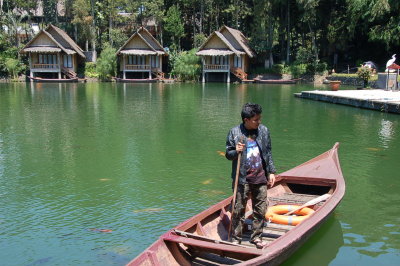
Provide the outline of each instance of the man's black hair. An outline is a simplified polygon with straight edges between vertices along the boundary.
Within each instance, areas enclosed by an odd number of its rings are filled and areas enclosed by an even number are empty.
[[[262,112],[262,108],[259,104],[253,103],[245,103],[243,107],[241,113],[242,120],[244,123],[244,119],[247,118],[251,118],[258,114],[261,114]]]

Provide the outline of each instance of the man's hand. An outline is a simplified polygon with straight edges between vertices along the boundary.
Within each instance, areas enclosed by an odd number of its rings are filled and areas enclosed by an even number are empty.
[[[245,146],[246,145],[240,142],[238,142],[237,146],[236,144],[236,149],[237,153],[238,153],[242,152]]]
[[[268,184],[271,186],[269,187],[273,187],[273,186],[275,182],[275,174],[269,174],[269,179]]]

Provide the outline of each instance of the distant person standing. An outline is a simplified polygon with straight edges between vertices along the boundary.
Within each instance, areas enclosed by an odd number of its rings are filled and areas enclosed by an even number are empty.
[[[226,158],[232,161],[232,178],[234,187],[239,153],[242,153],[241,158],[238,179],[239,177],[234,210],[234,214],[232,220],[232,241],[236,243],[240,243],[242,239],[242,231],[245,219],[245,208],[250,195],[252,200],[253,216],[254,217],[251,237],[250,242],[256,245],[257,248],[263,248],[267,243],[262,240],[263,225],[268,205],[267,196],[267,184],[273,185],[275,181],[275,173],[276,171],[272,157],[270,133],[267,127],[261,124],[261,118],[262,108],[259,104],[251,103],[246,103],[243,107],[241,113],[242,123],[229,131],[226,142]]]

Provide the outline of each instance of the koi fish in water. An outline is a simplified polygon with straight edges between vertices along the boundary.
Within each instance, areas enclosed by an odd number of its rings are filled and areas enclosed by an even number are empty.
[[[219,151],[216,152],[221,156],[225,156],[225,152]]]
[[[106,233],[113,232],[113,230],[109,229],[104,229],[92,228],[87,229],[91,231],[102,232]]]

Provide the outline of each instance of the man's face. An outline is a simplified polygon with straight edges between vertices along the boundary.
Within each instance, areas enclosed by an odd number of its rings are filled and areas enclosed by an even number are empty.
[[[259,128],[258,127],[261,123],[261,114],[256,114],[256,115],[250,118],[244,118],[244,124],[246,128],[246,129],[250,130],[254,130]]]

